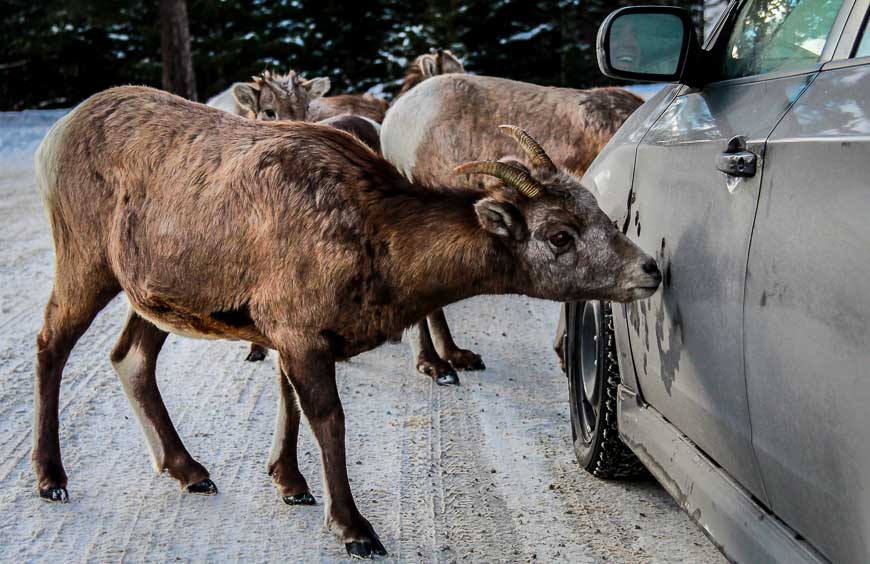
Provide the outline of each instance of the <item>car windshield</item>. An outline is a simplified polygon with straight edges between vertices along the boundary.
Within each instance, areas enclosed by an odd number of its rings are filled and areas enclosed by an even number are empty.
[[[832,26],[844,0],[751,0],[743,6],[737,19],[726,49],[722,78],[734,78],[796,68],[817,62],[826,45]]]

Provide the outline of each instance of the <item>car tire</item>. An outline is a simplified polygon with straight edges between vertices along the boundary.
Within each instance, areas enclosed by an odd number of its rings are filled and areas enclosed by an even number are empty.
[[[590,301],[581,303],[569,304],[567,314],[567,330],[565,348],[566,365],[569,384],[569,399],[573,442],[576,457],[580,465],[588,472],[599,478],[614,479],[635,479],[648,476],[648,471],[619,437],[617,415],[617,395],[620,379],[611,306],[609,302]]]

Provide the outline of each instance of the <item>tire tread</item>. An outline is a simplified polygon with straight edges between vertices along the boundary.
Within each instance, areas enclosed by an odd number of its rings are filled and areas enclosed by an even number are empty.
[[[619,436],[617,410],[617,398],[620,375],[616,352],[612,307],[609,302],[603,302],[602,307],[605,340],[604,347],[604,367],[603,398],[601,408],[602,412],[599,422],[600,435],[593,459],[586,465],[586,470],[597,477],[607,479],[631,480],[649,476],[648,471],[637,457],[624,443]]]

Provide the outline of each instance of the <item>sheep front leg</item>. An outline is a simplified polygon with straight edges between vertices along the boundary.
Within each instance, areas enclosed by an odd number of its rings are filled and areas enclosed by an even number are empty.
[[[360,558],[386,555],[385,549],[371,525],[360,513],[355,504],[349,485],[346,466],[344,413],[338,393],[335,377],[335,362],[327,342],[322,337],[313,340],[297,339],[287,340],[283,347],[279,347],[281,368],[287,374],[321,450],[326,492],[325,515],[326,525],[340,536],[349,555]]]

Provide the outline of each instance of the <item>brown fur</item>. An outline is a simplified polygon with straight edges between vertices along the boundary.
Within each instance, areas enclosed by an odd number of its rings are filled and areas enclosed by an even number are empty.
[[[381,154],[379,131],[375,125],[370,121],[358,115],[348,114],[343,114],[317,122],[322,125],[327,125],[347,132],[351,134],[375,152]]]
[[[217,493],[204,467],[188,454],[172,426],[156,387],[154,368],[166,331],[211,338],[243,339],[278,350],[281,370],[293,390],[282,387],[283,424],[278,426],[270,469],[283,496],[308,488],[296,464],[295,447],[301,406],[320,446],[329,497],[326,519],[353,551],[366,555],[384,552],[375,532],[356,507],[347,480],[344,438],[344,417],[336,386],[334,363],[376,347],[390,336],[446,304],[482,293],[519,293],[548,299],[635,299],[650,295],[660,280],[653,261],[625,239],[570,175],[548,172],[544,195],[528,200],[507,185],[489,194],[474,189],[426,187],[408,181],[391,165],[351,135],[331,127],[296,122],[267,123],[248,120],[145,87],[121,87],[92,96],[54,126],[36,153],[37,176],[50,219],[56,250],[56,281],[37,344],[36,403],[33,462],[42,495],[64,501],[66,481],[58,438],[58,398],[63,365],[77,340],[111,297],[124,290],[134,311],[111,357],[148,437],[158,471],[166,470],[192,492]],[[557,253],[548,242],[555,231],[585,241]]]
[[[362,95],[347,94],[321,98],[312,102],[310,106],[307,121],[317,122],[344,114],[351,114],[366,117],[380,124],[383,120],[389,105],[385,100],[371,95]]]
[[[418,56],[408,65],[402,86],[399,92],[393,102],[394,102],[418,84],[431,77],[443,74],[456,73],[464,74],[466,72],[464,66],[460,60],[448,50],[439,50],[433,54],[426,54]]]

